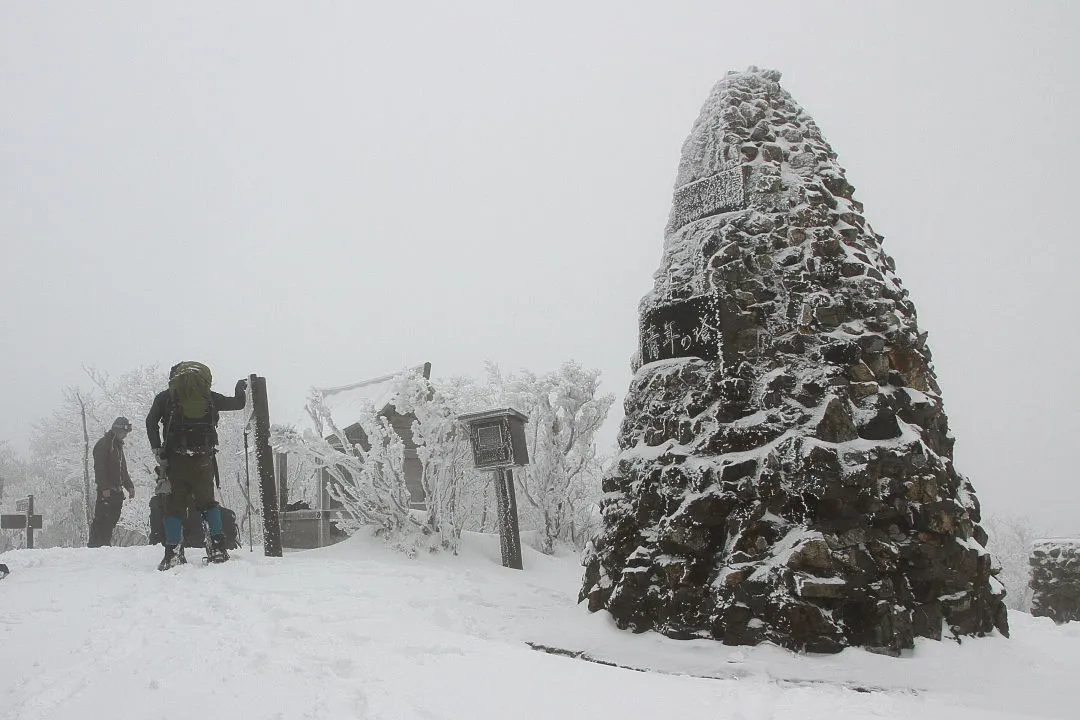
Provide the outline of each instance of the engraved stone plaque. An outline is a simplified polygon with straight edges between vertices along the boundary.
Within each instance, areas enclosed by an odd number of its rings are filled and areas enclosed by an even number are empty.
[[[669,231],[674,231],[686,224],[705,217],[746,207],[746,201],[742,167],[736,167],[701,179],[678,188],[674,194],[672,211],[669,223]]]
[[[714,295],[703,295],[656,306],[642,314],[640,329],[640,350],[643,363],[679,357],[697,357],[713,361],[719,357],[721,342],[721,299]]]

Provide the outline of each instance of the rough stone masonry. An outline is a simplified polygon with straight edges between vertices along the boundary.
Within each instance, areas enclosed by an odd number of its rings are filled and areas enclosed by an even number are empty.
[[[780,73],[752,68],[728,75],[715,86],[683,147],[661,267],[640,306],[640,341],[619,438],[621,453],[604,480],[603,528],[587,549],[582,597],[593,611],[607,609],[622,628],[658,631],[675,638],[714,638],[729,644],[775,643],[796,650],[833,653],[853,644],[896,654],[915,638],[1008,633],[1003,587],[994,578],[973,486],[953,467],[953,445],[924,334],[919,332],[914,307],[835,157],[815,123],[778,84]]]
[[[1031,614],[1037,617],[1050,617],[1057,624],[1073,621],[1080,621],[1080,538],[1060,538],[1056,539],[1043,539],[1035,541],[1029,561],[1031,568],[1030,586],[1034,592]]]

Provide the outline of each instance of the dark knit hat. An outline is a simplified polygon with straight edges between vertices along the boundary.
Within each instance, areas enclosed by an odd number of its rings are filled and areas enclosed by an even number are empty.
[[[132,428],[130,421],[126,417],[120,416],[115,419],[112,425],[112,430],[122,430],[130,432]]]

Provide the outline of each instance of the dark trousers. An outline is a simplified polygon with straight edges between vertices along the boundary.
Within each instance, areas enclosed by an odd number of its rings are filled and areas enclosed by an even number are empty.
[[[119,519],[123,504],[123,490],[113,489],[106,498],[99,490],[95,508],[94,515],[89,531],[89,538],[88,547],[110,546],[113,531]]]
[[[194,455],[170,454],[168,458],[167,475],[171,488],[165,503],[165,516],[186,518],[189,506],[200,513],[216,505],[214,481],[215,477],[215,459],[212,454]]]

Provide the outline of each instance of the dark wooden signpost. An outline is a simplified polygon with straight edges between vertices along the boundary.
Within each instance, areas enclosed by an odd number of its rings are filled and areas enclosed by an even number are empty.
[[[257,472],[259,477],[263,512],[264,536],[264,556],[282,557],[277,488],[275,480],[273,455],[269,440],[270,436],[270,422],[265,378],[251,374],[249,378],[249,389],[255,423],[254,434]]]
[[[0,515],[0,529],[26,530],[26,546],[29,550],[34,548],[34,530],[43,528],[43,522],[42,516],[34,513],[34,495],[30,495],[24,500],[17,500],[16,505],[16,514]]]
[[[468,424],[476,469],[494,470],[502,564],[506,568],[523,569],[520,536],[512,467],[528,465],[529,461],[524,429],[524,425],[528,420],[527,416],[510,408],[462,415],[458,419]]]

